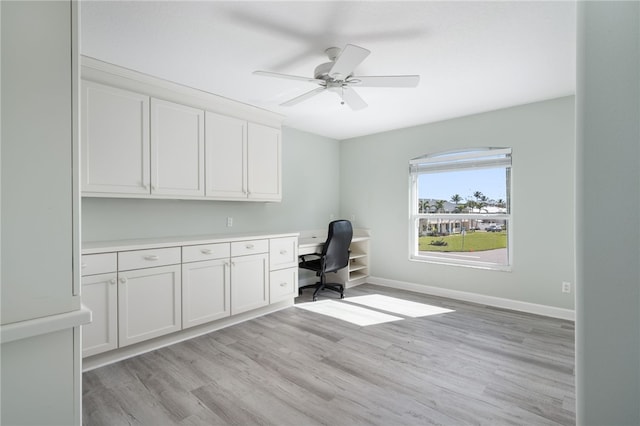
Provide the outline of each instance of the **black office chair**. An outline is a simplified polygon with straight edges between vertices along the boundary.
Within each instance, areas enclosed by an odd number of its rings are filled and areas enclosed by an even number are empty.
[[[329,223],[327,239],[323,246],[322,253],[313,254],[300,256],[300,260],[299,267],[305,269],[312,270],[320,277],[320,281],[314,284],[304,286],[299,288],[299,294],[301,294],[303,289],[314,287],[315,289],[313,296],[313,301],[317,301],[317,296],[319,292],[326,289],[340,293],[340,299],[344,298],[344,285],[336,283],[326,283],[326,273],[335,272],[347,266],[349,262],[349,248],[353,235],[352,224],[347,220],[337,220]],[[311,256],[318,257],[310,260],[306,258]]]

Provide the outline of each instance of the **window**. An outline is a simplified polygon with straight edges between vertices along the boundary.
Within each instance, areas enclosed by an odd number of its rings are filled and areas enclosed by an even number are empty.
[[[411,160],[410,165],[410,259],[440,263],[462,265],[501,270],[509,270],[511,262],[510,250],[511,148],[484,148],[471,150],[430,154]]]

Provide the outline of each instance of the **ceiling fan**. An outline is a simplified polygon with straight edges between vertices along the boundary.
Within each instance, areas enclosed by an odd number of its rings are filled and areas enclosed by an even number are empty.
[[[280,104],[282,106],[292,106],[308,99],[326,90],[337,93],[341,99],[341,104],[347,104],[352,110],[360,110],[368,105],[352,87],[389,87],[398,88],[415,87],[419,84],[420,75],[365,76],[354,76],[353,71],[371,52],[366,49],[349,43],[342,50],[336,47],[331,47],[325,50],[330,61],[319,65],[315,69],[313,78],[265,71],[254,71],[252,74],[285,79],[304,81],[318,84],[320,87],[305,93]]]

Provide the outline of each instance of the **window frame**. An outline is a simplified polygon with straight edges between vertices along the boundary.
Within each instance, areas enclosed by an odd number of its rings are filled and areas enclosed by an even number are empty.
[[[513,263],[513,243],[512,232],[513,226],[512,205],[512,177],[513,173],[512,154],[512,148],[484,147],[434,153],[415,158],[409,161],[409,218],[408,222],[409,238],[409,260],[413,261],[503,271],[511,271]],[[418,179],[421,174],[453,172],[463,170],[476,170],[503,167],[507,170],[506,177],[506,213],[419,213]],[[429,255],[419,251],[419,223],[421,219],[476,220],[504,221],[506,225],[507,239],[507,264],[502,264],[463,259],[445,258],[439,255]]]

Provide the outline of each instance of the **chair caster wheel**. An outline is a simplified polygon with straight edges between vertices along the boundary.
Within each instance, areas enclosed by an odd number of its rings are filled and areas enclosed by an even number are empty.
[[[317,301],[317,298],[315,297],[314,296],[312,300],[313,302]]]
[[[340,297],[340,299],[344,299],[344,294],[341,294]]]

